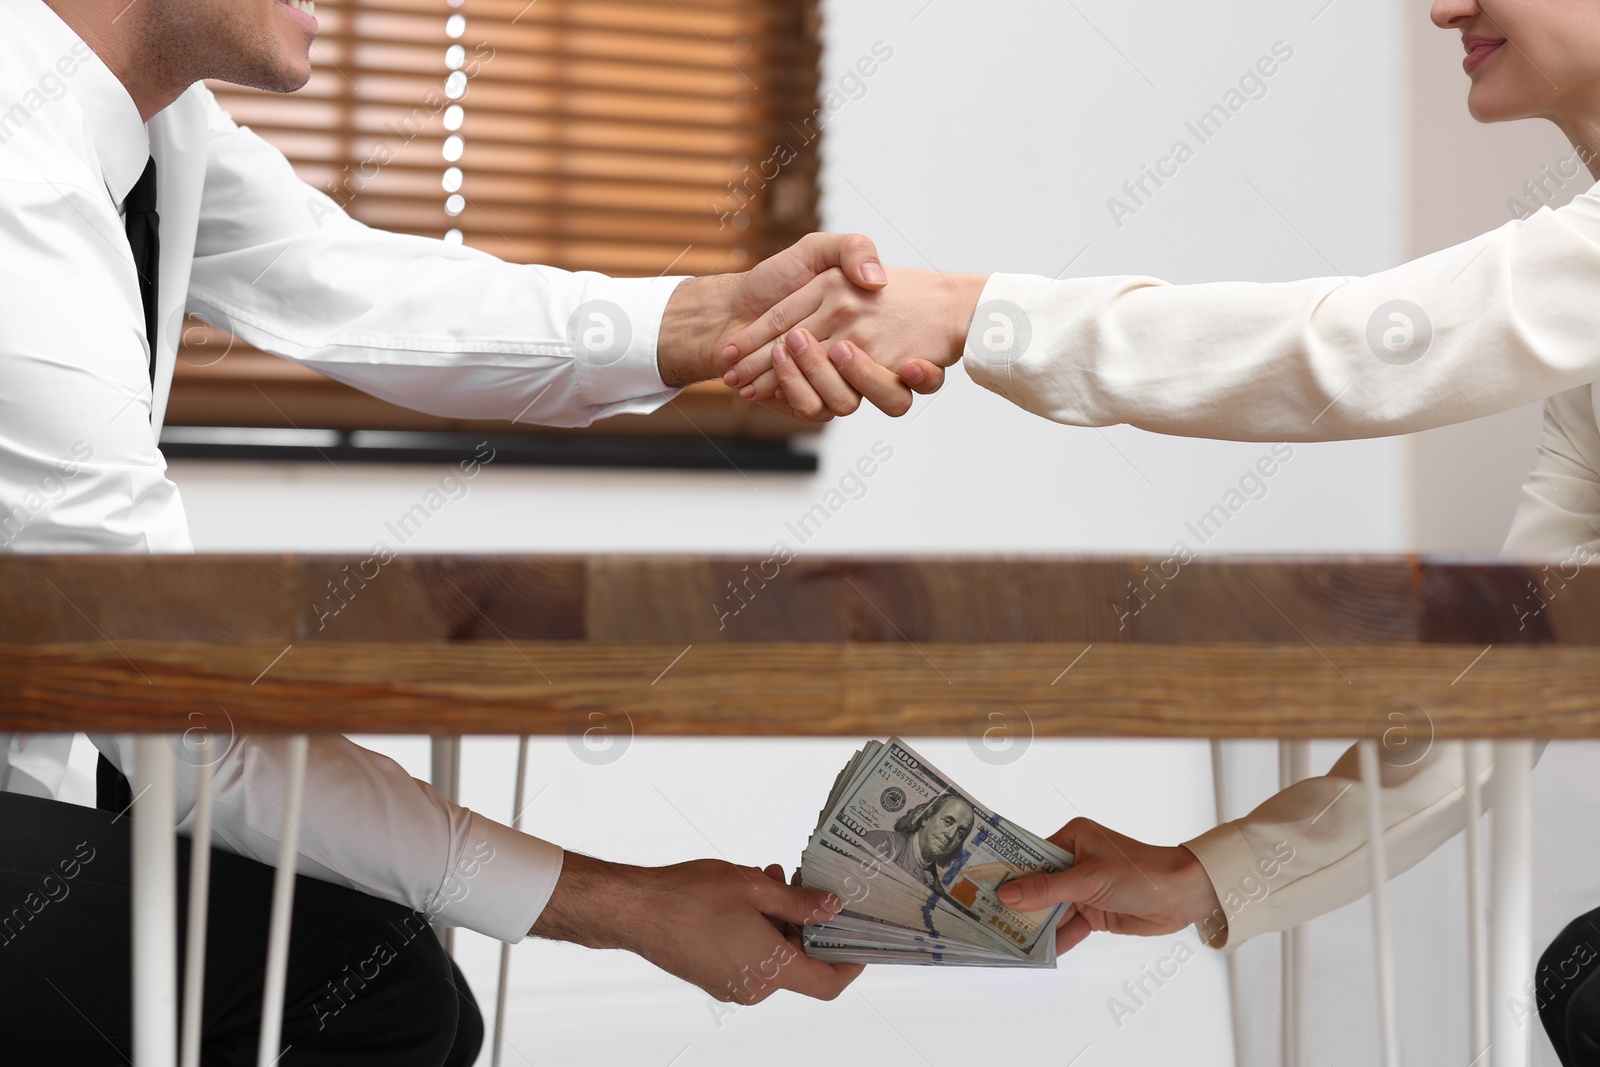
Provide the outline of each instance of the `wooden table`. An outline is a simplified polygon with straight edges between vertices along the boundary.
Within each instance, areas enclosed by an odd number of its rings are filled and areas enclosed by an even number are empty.
[[[592,714],[625,712],[639,734],[804,735],[962,735],[993,709],[1024,713],[1038,736],[1362,737],[1375,711],[1396,700],[1421,708],[1441,738],[1600,737],[1600,569],[1361,557],[1208,560],[928,557],[914,559],[565,556],[383,558],[359,553],[350,556],[0,557],[0,730],[177,731],[223,707],[239,730],[539,734],[581,733]]]
[[[1362,557],[1225,559],[920,557],[914,559],[567,556],[390,558],[387,553],[340,556],[0,557],[0,731],[140,732],[136,841],[136,1019],[171,1018],[176,974],[159,947],[171,944],[171,749],[160,736],[216,724],[234,733],[289,732],[303,760],[306,733],[581,734],[596,728],[659,735],[989,735],[999,721],[1012,736],[1360,738],[1368,813],[1376,812],[1378,754],[1399,729],[1406,744],[1437,738],[1495,740],[1493,927],[1473,921],[1473,1049],[1487,1045],[1490,1012],[1530,978],[1529,739],[1600,737],[1600,568]],[[260,1062],[274,1061],[294,850],[290,835],[282,843]],[[1383,849],[1370,848],[1385,1064],[1397,1059]],[[1495,1012],[1492,1065],[1524,1067],[1529,1039]],[[1468,817],[1469,911],[1475,915],[1485,853],[1479,818]],[[175,1036],[151,1026],[136,1038],[136,1063],[170,1063]],[[1285,934],[1285,990],[1305,968],[1300,942]],[[1285,1021],[1284,1063],[1301,1056],[1292,1006]],[[1467,745],[1464,773],[1489,754]],[[291,785],[283,807],[296,812],[300,791]]]

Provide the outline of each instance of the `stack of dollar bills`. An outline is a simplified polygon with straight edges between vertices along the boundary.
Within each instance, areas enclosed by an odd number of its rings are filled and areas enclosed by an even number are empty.
[[[1001,884],[1025,876],[1064,871],[1072,865],[1072,855],[987,809],[899,739],[871,743],[856,754],[839,775],[801,860],[801,883],[832,892],[844,902],[843,912],[825,923],[802,928],[806,954],[829,962],[1011,967],[1055,967],[1055,929],[1067,904],[1036,912],[1020,912],[1003,905],[996,893]]]

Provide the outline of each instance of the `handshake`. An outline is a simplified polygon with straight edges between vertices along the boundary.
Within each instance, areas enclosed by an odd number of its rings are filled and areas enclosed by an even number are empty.
[[[885,271],[869,238],[817,233],[744,273],[689,279],[680,285],[667,305],[658,342],[658,364],[663,381],[671,387],[720,378],[743,397],[805,421],[822,421],[853,413],[864,399],[893,417],[909,411],[914,393],[930,394],[942,387],[945,369],[960,360],[970,321],[987,279],[985,275],[951,275],[915,270]]]

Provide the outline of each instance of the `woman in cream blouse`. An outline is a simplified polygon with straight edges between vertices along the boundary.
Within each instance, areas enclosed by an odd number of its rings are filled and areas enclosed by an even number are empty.
[[[800,412],[833,404],[856,358],[886,363],[921,393],[939,387],[945,368],[962,359],[971,378],[1037,415],[1075,426],[1131,425],[1173,435],[1266,441],[1310,441],[1385,436],[1471,420],[1543,399],[1543,439],[1504,550],[1507,554],[1583,565],[1600,549],[1600,286],[1600,184],[1558,210],[1544,209],[1465,243],[1367,277],[1179,285],[1139,276],[1051,279],[1021,275],[966,276],[891,270],[889,287],[873,294],[824,275],[730,344],[728,382],[755,399],[780,394]],[[1080,818],[1054,838],[1080,859],[1073,871],[1016,887],[1019,903],[1078,902],[1058,936],[1063,951],[1095,930],[1158,935],[1196,922],[1209,943],[1226,950],[1262,932],[1285,929],[1360,897],[1368,886],[1363,805],[1336,801],[1360,777],[1353,749],[1327,773],[1285,789],[1246,816],[1170,849],[1138,843]],[[1462,35],[1471,114],[1482,122],[1541,116],[1557,124],[1600,179],[1600,4],[1561,0],[1434,0],[1432,21]],[[1463,826],[1459,744],[1440,744],[1414,766],[1383,768],[1385,843],[1392,871],[1404,871]],[[1600,1049],[1600,969],[1595,951],[1574,957],[1565,934],[1548,951],[1545,966],[1559,956],[1562,982],[1540,987],[1540,1014],[1565,1063],[1594,1062],[1585,1052]],[[790,323],[798,325],[771,349],[756,346]]]

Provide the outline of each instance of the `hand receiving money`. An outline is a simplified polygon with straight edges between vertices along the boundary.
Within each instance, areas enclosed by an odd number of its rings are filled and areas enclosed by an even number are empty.
[[[868,744],[841,772],[801,861],[800,880],[809,889],[829,890],[845,903],[842,913],[804,929],[805,951],[811,958],[833,963],[888,963],[957,966],[1054,967],[1057,926],[1068,908],[1064,902],[1027,912],[1011,908],[1000,900],[1000,887],[1017,878],[1062,873],[1072,865],[1072,855],[986,809],[898,739]]]

